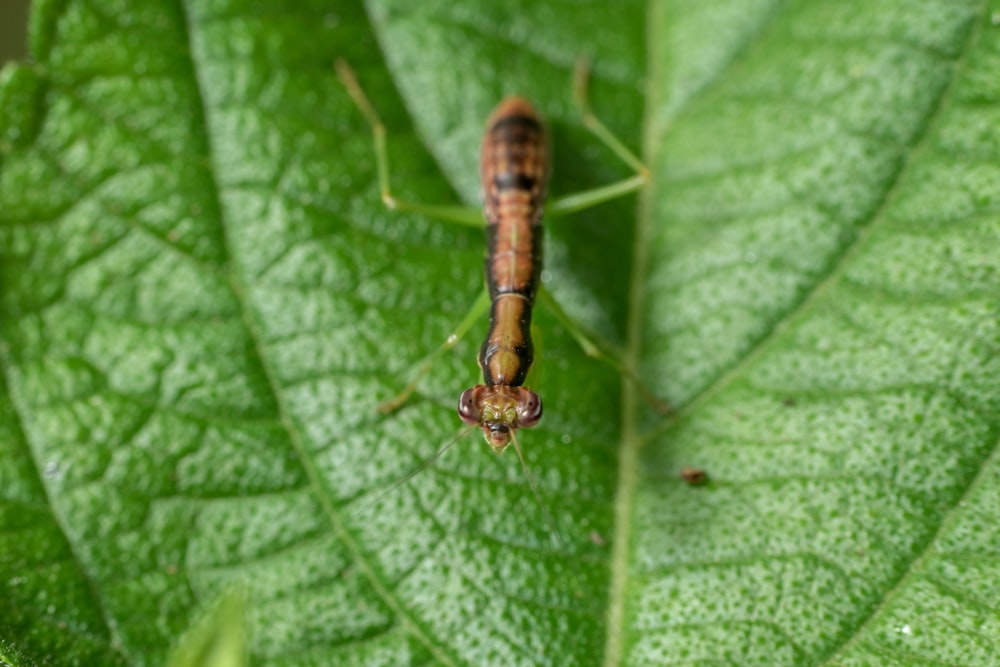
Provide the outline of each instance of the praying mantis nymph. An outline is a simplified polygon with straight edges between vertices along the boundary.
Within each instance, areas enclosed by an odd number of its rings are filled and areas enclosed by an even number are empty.
[[[592,114],[586,100],[587,69],[583,60],[578,61],[574,79],[575,97],[583,112],[583,125],[636,172],[623,180],[545,203],[552,157],[545,127],[540,116],[524,97],[514,96],[503,99],[488,118],[480,152],[480,175],[483,209],[427,205],[397,199],[391,192],[384,126],[347,63],[338,59],[335,68],[347,91],[371,125],[382,200],[390,209],[420,213],[466,225],[482,226],[485,217],[487,242],[486,289],[449,339],[422,362],[414,380],[399,394],[379,407],[389,413],[406,402],[435,358],[455,344],[490,309],[490,327],[478,357],[484,382],[462,392],[458,405],[458,415],[467,425],[481,429],[490,448],[499,455],[513,444],[534,495],[546,513],[517,438],[517,429],[534,427],[542,417],[542,399],[524,384],[535,356],[531,336],[531,317],[536,298],[541,298],[588,355],[608,361],[637,385],[644,396],[657,408],[663,407],[638,381],[633,372],[584,333],[541,286],[542,248],[542,210],[550,216],[567,214],[638,191],[650,181],[649,171],[641,161]],[[432,463],[468,431],[453,439],[398,484],[403,483]]]

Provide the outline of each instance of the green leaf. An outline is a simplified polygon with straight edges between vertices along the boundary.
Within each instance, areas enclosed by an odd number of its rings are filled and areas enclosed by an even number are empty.
[[[168,662],[168,667],[242,667],[246,665],[246,643],[243,604],[238,593],[229,592],[222,597],[214,609],[184,636]]]
[[[221,595],[240,591],[251,664],[638,665],[991,665],[1000,651],[1000,454],[1000,1],[720,0],[607,3],[507,2],[157,2],[48,0],[32,7],[32,61],[0,73],[0,657],[5,664],[162,665]],[[571,69],[581,53],[591,62],[591,100],[599,116],[650,164],[654,182],[640,195],[548,224],[545,283],[580,322],[617,345],[675,413],[656,416],[612,368],[585,357],[551,315],[539,310],[545,419],[520,440],[556,529],[549,528],[514,456],[495,457],[470,435],[406,484],[392,487],[460,431],[453,404],[476,380],[476,339],[466,340],[434,366],[415,398],[391,416],[375,408],[404,387],[415,364],[443,341],[481,290],[482,233],[383,209],[378,197],[369,129],[332,71],[337,56],[349,61],[387,125],[396,194],[427,203],[475,202],[477,147],[484,117],[503,94],[518,92],[534,99],[553,132],[556,195],[609,183],[628,171],[581,126],[571,98]],[[685,465],[706,470],[709,483],[690,487],[679,478]],[[187,636],[223,642],[231,623]]]

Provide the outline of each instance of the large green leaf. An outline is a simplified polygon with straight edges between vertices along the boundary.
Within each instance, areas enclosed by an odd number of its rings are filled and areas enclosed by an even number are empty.
[[[991,665],[1000,651],[1000,456],[1000,0],[665,0],[651,3],[513,2],[188,2],[49,0],[32,8],[33,62],[4,69],[0,88],[0,663],[159,665],[184,640],[182,665],[208,654],[216,601],[240,599],[253,664]],[[377,198],[368,128],[332,72],[335,57],[350,61],[389,127],[394,187],[423,202],[475,201],[478,135],[490,107],[507,92],[529,94],[548,117],[554,138],[556,194],[604,184],[628,172],[581,127],[570,96],[570,71],[581,52],[592,61],[591,97],[598,114],[651,164],[655,181],[639,196],[549,224],[545,280],[558,299],[588,327],[619,346],[675,414],[654,415],[614,370],[584,356],[550,314],[539,311],[545,419],[520,439],[556,528],[550,528],[513,456],[494,457],[472,435],[407,483],[383,493],[459,431],[453,403],[476,380],[474,339],[436,364],[414,400],[390,416],[375,409],[409,380],[408,369],[445,338],[481,289],[482,233],[383,209]],[[218,630],[224,647],[243,634],[229,602]],[[706,469],[711,482],[691,488],[677,476],[682,465]]]

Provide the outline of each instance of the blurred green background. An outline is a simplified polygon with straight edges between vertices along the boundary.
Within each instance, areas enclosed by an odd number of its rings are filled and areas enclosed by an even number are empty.
[[[0,0],[0,66],[11,60],[25,58],[27,53],[26,26],[28,11],[30,0]]]

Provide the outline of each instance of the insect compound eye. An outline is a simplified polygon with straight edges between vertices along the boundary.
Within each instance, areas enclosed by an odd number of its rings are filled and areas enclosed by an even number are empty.
[[[522,387],[517,409],[518,417],[518,426],[528,428],[535,426],[542,417],[542,403],[540,397],[532,391]]]
[[[478,425],[480,421],[480,412],[476,405],[475,399],[476,389],[471,388],[464,391],[459,400],[457,409],[459,417],[467,424],[472,425]]]

